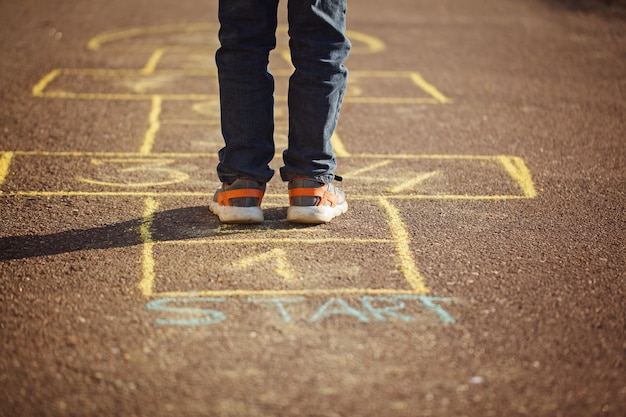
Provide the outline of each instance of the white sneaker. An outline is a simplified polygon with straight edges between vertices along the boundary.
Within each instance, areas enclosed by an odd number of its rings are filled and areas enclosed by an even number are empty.
[[[329,183],[322,183],[315,180],[304,178],[298,178],[290,181],[288,186],[290,205],[287,211],[287,221],[296,223],[317,224],[328,223],[334,218],[346,212],[348,208],[348,205],[343,191]]]
[[[264,220],[263,212],[260,206],[265,192],[265,184],[256,181],[244,179],[238,179],[231,184],[224,183],[215,193],[213,199],[209,204],[210,211],[219,217],[220,221],[224,223],[262,223]]]

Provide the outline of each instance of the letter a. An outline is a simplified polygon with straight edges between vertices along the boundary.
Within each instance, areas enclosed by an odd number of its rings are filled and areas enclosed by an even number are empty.
[[[353,308],[346,303],[343,299],[333,297],[320,307],[316,313],[311,317],[310,321],[315,322],[325,317],[336,314],[351,315],[357,318],[362,322],[369,322],[368,318],[362,313],[358,310]],[[330,308],[334,304],[338,304],[339,308]]]

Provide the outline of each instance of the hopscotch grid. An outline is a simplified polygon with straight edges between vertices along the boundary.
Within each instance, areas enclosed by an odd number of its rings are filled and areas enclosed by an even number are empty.
[[[151,231],[158,204],[153,198],[147,198],[144,202],[145,208],[139,232],[142,245],[142,278],[138,285],[143,297],[191,297],[208,295],[223,296],[252,296],[319,295],[342,294],[365,295],[403,294],[422,295],[427,294],[429,290],[424,283],[424,278],[417,268],[411,254],[408,233],[397,208],[390,203],[387,198],[379,197],[377,201],[379,206],[385,211],[391,238],[387,239],[322,238],[286,238],[272,239],[271,244],[295,243],[302,244],[326,244],[330,243],[351,244],[390,244],[395,246],[398,263],[398,270],[403,276],[410,289],[394,288],[321,288],[294,290],[206,290],[184,291],[153,291],[158,279],[156,273],[156,264],[154,256],[154,248],[158,245],[205,245],[228,244],[254,244],[267,243],[267,239],[197,239],[170,241],[154,241]]]
[[[194,195],[211,195],[212,193],[153,192],[149,193],[135,192],[130,193],[110,192],[99,192],[83,193],[75,192],[74,195],[147,195],[140,233],[142,244],[142,278],[138,286],[142,294],[147,297],[215,295],[228,296],[248,296],[252,295],[265,296],[342,294],[364,295],[403,294],[424,294],[429,291],[424,284],[424,278],[417,269],[410,248],[410,241],[399,211],[390,201],[410,198],[461,198],[476,199],[476,196],[422,196],[400,195],[389,196],[357,195],[350,199],[376,200],[386,213],[392,239],[363,240],[351,239],[298,239],[290,238],[273,240],[280,243],[302,242],[312,244],[333,243],[391,244],[395,246],[399,263],[398,267],[409,285],[411,289],[371,288],[326,288],[295,290],[238,290],[174,291],[154,292],[156,278],[154,248],[158,245],[190,244],[249,243],[264,243],[267,239],[228,239],[212,241],[205,239],[194,242],[164,242],[154,241],[150,230],[158,205],[155,199],[167,196]],[[517,157],[495,156],[460,156],[466,159],[486,159],[502,163],[511,176],[524,177],[526,170],[523,160]],[[139,159],[172,156],[172,154],[112,153],[90,152],[67,152],[62,154],[72,156],[83,156],[100,157],[105,156],[126,157],[131,156]],[[1,158],[3,171],[8,171],[8,167],[15,155],[43,155],[54,156],[60,154],[53,152],[19,151],[17,152],[3,152]],[[514,198],[530,198],[528,190],[523,196],[508,196]],[[483,198],[502,199],[502,196],[485,196]],[[394,155],[381,155],[386,161]],[[268,197],[277,197],[282,195],[268,195]],[[62,192],[55,195],[66,194],[69,192]],[[187,155],[183,155],[197,157],[197,154]],[[53,195],[54,192],[41,194]]]
[[[357,154],[352,157],[389,160],[396,159],[464,159],[496,161],[522,190],[522,195],[407,195],[352,195],[349,200],[374,200],[385,214],[390,239],[314,238],[310,239],[288,238],[272,239],[272,243],[301,243],[312,244],[335,243],[358,244],[390,244],[394,246],[398,267],[410,289],[379,288],[319,288],[300,290],[247,290],[239,289],[212,291],[174,291],[154,292],[157,279],[154,249],[157,245],[223,244],[266,243],[267,239],[200,239],[180,241],[154,241],[151,230],[158,207],[157,198],[189,196],[211,196],[214,192],[182,191],[119,191],[109,192],[87,191],[6,191],[3,195],[54,196],[133,196],[146,198],[139,232],[142,245],[142,279],[138,285],[142,294],[147,297],[230,296],[265,296],[349,294],[370,295],[395,294],[420,295],[428,293],[423,277],[417,268],[410,247],[410,239],[400,211],[391,201],[411,199],[455,199],[492,200],[534,198],[536,194],[530,174],[521,158],[501,155],[488,156],[474,155],[391,155]],[[186,158],[216,157],[215,153],[152,153],[156,137],[162,124],[180,124],[181,120],[161,120],[161,108],[164,101],[194,101],[217,100],[218,94],[164,94],[94,93],[46,90],[61,76],[72,75],[116,78],[133,76],[146,77],[157,76],[216,77],[216,69],[158,69],[167,52],[187,52],[207,49],[180,45],[151,45],[130,47],[125,50],[149,52],[149,57],[142,69],[54,69],[44,76],[31,90],[34,97],[100,100],[146,100],[152,103],[148,127],[138,153],[122,152],[0,152],[0,186],[9,174],[8,170],[14,155],[120,157],[163,157]],[[343,102],[370,104],[445,104],[453,102],[415,71],[350,71],[354,78],[406,78],[429,97],[384,97],[346,96]],[[116,45],[107,45],[112,42],[148,35],[166,35],[170,33],[215,30],[217,26],[209,24],[181,24],[127,29],[102,33],[89,41],[87,48],[96,51],[105,46],[115,49]],[[365,48],[355,45],[353,52],[376,53],[386,48],[383,42],[367,35],[356,32],[348,34],[351,39],[364,42]],[[335,135],[332,141],[339,157],[350,157],[339,136]],[[273,70],[275,76],[289,76],[293,70]],[[276,102],[286,102],[286,97],[276,96]],[[284,54],[284,50],[277,49],[278,54]],[[198,124],[217,124],[202,122],[194,122]]]
[[[529,199],[535,198],[537,194],[530,172],[523,159],[516,156],[504,155],[449,155],[435,154],[431,155],[419,154],[408,155],[382,154],[350,154],[340,145],[339,159],[378,159],[382,161],[373,165],[378,166],[388,165],[385,161],[394,159],[455,160],[470,160],[494,162],[500,166],[520,191],[520,194],[414,194],[408,193],[385,196],[386,198],[402,200],[439,200],[443,199],[458,200],[506,200]],[[161,159],[216,158],[216,153],[176,153],[164,152],[156,153],[151,151],[153,141],[143,142],[140,152],[90,152],[62,151],[58,152],[40,151],[22,151],[0,152],[0,185],[5,182],[9,174],[9,166],[15,165],[15,158],[21,156],[48,157],[86,157],[106,159],[120,158],[138,162],[143,159],[149,162],[157,158]],[[3,195],[18,196],[121,196],[152,197],[204,197],[213,195],[214,190],[202,191],[172,191],[132,190],[104,191],[40,190],[8,190],[2,192]],[[352,194],[349,199],[356,201],[369,200],[378,196],[367,194]],[[336,144],[341,144],[341,138],[336,135],[332,141]],[[280,194],[265,194],[269,197],[284,197]],[[349,172],[346,177],[350,177],[354,172]],[[282,157],[278,152],[276,158]]]
[[[500,166],[520,191],[520,194],[414,194],[408,193],[385,196],[386,198],[402,200],[514,200],[535,198],[538,194],[533,182],[530,171],[521,157],[508,155],[408,154],[351,154],[346,151],[339,136],[335,135],[333,139],[334,145],[339,146],[338,159],[378,159],[382,162],[375,163],[374,167],[387,165],[386,161],[395,159],[406,160],[412,159],[437,160],[469,160],[493,162]],[[148,162],[157,158],[162,159],[217,158],[217,153],[188,153],[152,152],[153,141],[147,132],[139,152],[126,152],[22,151],[0,152],[0,186],[4,183],[9,175],[9,166],[15,165],[15,158],[21,156],[48,157],[86,157],[108,159],[116,158],[139,161],[144,159]],[[2,192],[3,195],[16,196],[121,196],[152,197],[204,197],[213,195],[214,190],[204,191],[163,191],[141,190],[98,191],[44,190],[8,190]],[[353,201],[370,200],[377,196],[354,194],[349,197]],[[156,100],[151,113],[159,112],[159,104]],[[265,194],[269,197],[284,197],[279,194]],[[153,114],[151,123],[157,124],[157,117]],[[348,172],[347,179],[355,172]],[[281,154],[277,153],[275,158],[280,158]],[[147,131],[155,128],[152,124]]]
[[[67,75],[107,77],[112,79],[133,76],[145,77],[158,76],[197,77],[217,77],[217,71],[213,69],[156,69],[165,52],[165,48],[157,48],[149,58],[144,67],[139,69],[58,68],[51,71],[43,77],[31,90],[34,97],[98,100],[152,100],[156,95],[163,99],[179,101],[184,100],[196,101],[203,100],[213,100],[219,98],[219,94],[194,94],[100,93],[61,91],[46,91],[53,82],[62,76]],[[426,81],[419,73],[412,71],[367,71],[351,70],[351,76],[355,78],[373,78],[408,79],[419,89],[428,97],[375,97],[345,95],[344,103],[378,104],[447,104],[453,102],[434,86]],[[273,75],[277,77],[290,77],[292,70],[274,70]],[[276,95],[274,99],[278,102],[286,102],[288,97]]]
[[[78,75],[116,78],[130,76],[154,76],[171,75],[183,77],[204,76],[217,77],[217,68],[178,68],[172,69],[158,68],[166,54],[172,52],[189,54],[206,52],[208,48],[204,45],[188,45],[177,42],[169,42],[166,38],[157,43],[149,42],[145,44],[146,36],[166,36],[174,34],[203,32],[216,33],[220,26],[215,23],[175,24],[142,27],[134,27],[103,32],[88,41],[87,48],[93,51],[98,51],[105,47],[114,51],[121,50],[149,53],[149,56],[142,68],[121,68],[117,69],[89,68],[57,68],[45,75],[32,89],[32,95],[39,97],[100,100],[153,100],[153,94],[84,93],[65,91],[45,91],[59,77],[65,75]],[[402,97],[374,97],[346,96],[343,102],[350,103],[443,104],[452,102],[433,85],[425,81],[421,75],[414,71],[386,71],[352,70],[351,75],[356,78],[406,78],[429,97],[408,98]],[[382,40],[363,33],[347,30],[346,35],[353,41],[352,54],[376,54],[387,48]],[[219,96],[215,94],[158,94],[162,100],[215,100]],[[275,53],[289,64],[288,49],[282,44],[277,46]],[[290,65],[290,69],[273,69],[273,74],[278,77],[289,77],[294,70]],[[142,45],[130,43],[116,46],[115,42],[132,40],[142,39]],[[284,35],[288,30],[287,25],[278,25],[278,32]],[[275,101],[286,102],[288,97],[276,96]]]

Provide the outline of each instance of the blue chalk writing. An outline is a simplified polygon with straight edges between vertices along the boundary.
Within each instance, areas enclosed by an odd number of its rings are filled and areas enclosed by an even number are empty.
[[[287,323],[291,322],[291,317],[288,313],[283,303],[297,303],[305,300],[305,297],[293,297],[291,298],[248,298],[247,301],[254,303],[265,303],[272,304],[276,306],[281,317]]]
[[[360,296],[360,300],[363,310],[353,307],[340,297],[333,297],[320,306],[310,318],[309,322],[313,323],[335,315],[351,316],[363,323],[367,323],[373,320],[380,322],[386,322],[396,320],[407,322],[415,321],[415,318],[404,311],[407,307],[407,301],[418,301],[426,310],[434,312],[442,323],[454,323],[455,319],[439,304],[453,302],[453,298],[435,297],[423,295],[401,294],[378,296]],[[164,298],[151,301],[146,305],[146,309],[179,316],[171,319],[156,318],[156,322],[163,325],[196,326],[217,324],[226,320],[226,316],[223,312],[212,309],[182,306],[180,304],[220,303],[230,300],[225,298],[198,297]],[[247,298],[245,302],[260,304],[266,304],[275,309],[282,320],[286,323],[292,322],[292,316],[288,310],[289,305],[305,302],[307,298],[301,296],[297,297],[268,297]],[[186,318],[179,318],[182,314]]]
[[[422,295],[394,295],[394,297],[402,299],[415,300],[420,300],[425,307],[433,311],[439,316],[440,320],[446,323],[454,323],[455,321],[453,317],[438,304],[435,302],[451,302],[454,300],[452,298],[438,297],[434,297]]]
[[[226,320],[226,315],[220,311],[208,309],[169,306],[169,304],[182,303],[215,302],[224,302],[223,298],[194,297],[192,298],[165,298],[151,301],[145,306],[149,310],[153,310],[162,312],[200,316],[183,319],[165,319],[157,318],[156,323],[164,325],[194,326],[215,324]]]
[[[397,310],[403,310],[406,306],[404,302],[397,298],[392,296],[365,296],[360,298],[364,308],[371,313],[373,317],[382,322],[386,321],[385,315],[390,317],[399,319],[406,322],[413,321],[413,317],[403,314],[397,312]],[[373,303],[393,303],[390,305],[385,305],[381,307],[376,307]]]
[[[357,318],[362,322],[368,322],[369,320],[364,314],[350,306],[342,299],[333,297],[321,306],[317,311],[310,319],[311,322],[315,322],[325,317],[336,314],[349,315],[355,316]],[[340,305],[340,308],[331,308],[329,307],[335,304]]]

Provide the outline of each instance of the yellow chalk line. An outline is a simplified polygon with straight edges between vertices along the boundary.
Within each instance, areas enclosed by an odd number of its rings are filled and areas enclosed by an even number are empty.
[[[527,198],[534,198],[537,196],[537,192],[534,186],[533,180],[530,172],[521,158],[509,156],[499,156],[497,160],[499,161],[507,172],[516,182],[522,190],[524,194]]]
[[[163,75],[194,76],[217,76],[217,70],[214,68],[164,68],[157,70],[155,65],[150,65],[147,64],[142,68],[61,68],[53,70],[65,75],[91,75],[115,77],[117,75],[125,76],[142,74],[149,75],[156,73]],[[411,76],[417,76],[416,81],[419,80],[421,87],[423,79],[419,73],[415,71],[404,71],[350,70],[350,78],[403,78],[412,80]],[[157,64],[159,61],[172,46],[160,47],[154,47],[150,56],[147,62]],[[276,69],[272,71],[272,75],[276,77],[288,77],[292,75],[294,69]],[[145,72],[147,67],[153,69],[149,73]]]
[[[362,174],[376,169],[381,168],[391,163],[391,161],[387,159],[377,163],[352,171],[349,172],[342,175],[343,177],[348,178],[360,176]]]
[[[351,31],[346,31],[346,36],[352,41],[351,55],[360,54],[373,54],[381,52],[386,48],[384,43],[381,40],[363,33]],[[275,51],[283,60],[290,65],[292,65],[290,48],[282,48],[278,46]],[[367,46],[363,47],[357,43],[358,41],[362,42]]]
[[[38,94],[38,96],[48,98],[76,99],[87,100],[105,100],[140,101],[151,100],[154,96],[154,94],[142,94],[90,93],[78,93],[62,92],[47,92]],[[215,94],[158,94],[163,100],[182,101],[198,101],[215,100],[219,99],[219,95]],[[283,100],[286,101],[286,96]]]
[[[143,75],[151,75],[155,71],[158,64],[163,56],[165,52],[165,48],[157,48],[152,54],[144,67],[140,72]]]
[[[155,213],[158,207],[158,203],[153,198],[147,198],[145,201],[145,207],[140,228],[140,238],[143,244],[142,257],[142,279],[138,285],[138,286],[143,296],[150,296],[153,292],[155,277],[155,263],[153,253],[154,241],[153,241],[150,229],[154,220]]]
[[[400,214],[399,210],[394,206],[385,198],[379,197],[377,200],[378,204],[386,211],[389,222],[390,229],[392,237],[396,244],[396,249],[400,262],[400,268],[405,278],[408,282],[415,292],[422,294],[430,292],[424,283],[424,278],[415,266],[415,262],[412,256],[409,243],[410,242],[409,235]]]
[[[346,158],[353,159],[358,158],[381,159],[440,159],[449,160],[453,159],[464,160],[485,160],[498,161],[503,158],[518,158],[514,156],[500,155],[479,155],[457,154],[382,154],[360,153],[358,154],[351,154]],[[136,156],[141,157],[142,155],[137,152],[111,152],[77,151],[18,151],[12,152],[16,155],[43,156],[87,156],[116,157]],[[160,152],[158,153],[151,153],[149,157],[180,158],[213,157],[217,157],[217,153],[194,153],[172,152]],[[280,152],[275,155],[280,156]]]
[[[160,245],[196,245],[245,244],[263,244],[281,242],[279,243],[300,244],[329,244],[333,243],[346,244],[368,244],[377,243],[385,244],[394,243],[394,241],[389,239],[381,239],[333,238],[305,238],[301,237],[295,238],[272,238],[269,242],[267,238],[222,239],[216,240],[215,237],[209,238],[186,240],[176,240],[162,241],[154,242]],[[270,229],[265,232],[274,232],[279,231]],[[289,232],[294,232],[294,230],[289,230]]]
[[[478,155],[456,154],[385,154],[363,153],[345,155],[343,158],[350,159],[364,158],[365,159],[436,159],[451,160],[455,159],[462,160],[493,161],[502,163],[508,159],[520,159],[517,164],[528,171],[521,159],[515,156],[503,155]],[[79,157],[83,156],[116,157],[140,157],[147,156],[137,152],[104,152],[82,151],[78,152],[74,151],[14,151],[14,155],[43,156],[72,156]],[[217,153],[205,152],[190,153],[188,152],[152,152],[149,156],[163,158],[217,158]],[[275,155],[280,158],[280,152]],[[514,171],[519,169],[514,167]]]
[[[94,51],[99,50],[104,44],[112,42],[144,35],[159,34],[173,32],[183,32],[185,33],[197,31],[216,31],[220,27],[216,24],[203,23],[199,24],[175,24],[155,26],[145,27],[138,27],[119,30],[115,30],[102,33],[96,36],[88,41],[87,48]]]
[[[432,98],[413,98],[391,97],[354,97],[346,96],[343,101],[346,103],[361,104],[437,104],[441,103],[437,100]]]
[[[418,194],[414,195],[406,194],[404,195],[393,195],[385,196],[384,198],[392,200],[511,200],[526,199],[530,197],[523,195],[477,195],[435,194],[431,195],[425,194]],[[348,200],[365,200],[373,198],[373,195],[356,195],[352,196],[348,196]]]
[[[199,23],[195,24],[176,24],[142,27],[137,27],[110,31],[99,34],[88,41],[87,46],[88,50],[97,51],[105,44],[113,42],[145,35],[162,34],[166,33],[179,32],[186,33],[208,31],[217,33],[219,25],[214,23]],[[378,53],[385,49],[385,44],[378,38],[359,32],[347,30],[345,35],[353,42],[353,47],[351,53],[355,54],[362,53],[373,54]],[[283,32],[287,32],[287,25],[278,25],[277,30]],[[356,42],[362,42],[366,46],[361,46]],[[182,47],[188,47],[186,44]]]
[[[331,137],[331,143],[335,152],[336,156],[341,157],[347,157],[350,155],[339,136],[335,131]]]
[[[107,47],[107,52],[113,55],[118,52],[123,53],[144,53],[152,51],[156,49],[166,47],[168,53],[183,54],[200,54],[206,57],[208,55],[214,53],[216,49],[216,45],[209,45],[208,43],[204,45],[188,45],[168,43],[166,44],[156,41],[145,41],[145,43],[137,44],[128,43],[124,45],[119,44],[117,45],[111,45]]]
[[[149,155],[143,155],[138,152],[110,152],[88,151],[14,151],[15,155],[38,156],[67,157],[90,157],[113,158],[125,158],[132,157],[152,159],[155,158],[185,158],[208,157],[217,157],[217,153],[170,153],[166,152],[158,153],[152,153]]]
[[[156,47],[152,53],[143,68],[121,68],[117,69],[103,68],[65,68],[59,69],[61,75],[76,75],[89,76],[101,78],[107,77],[112,78],[121,78],[129,76],[147,76],[148,78],[153,75],[157,75],[176,76],[181,77],[185,76],[194,77],[217,77],[217,71],[213,69],[165,69],[157,70],[156,67],[160,61],[165,52],[164,48]],[[159,52],[163,49],[163,53]]]
[[[352,158],[371,158],[375,159],[379,158],[398,159],[437,159],[450,160],[454,159],[463,160],[496,160],[501,156],[497,155],[478,155],[456,154],[382,154],[361,153],[349,155]]]
[[[349,295],[422,295],[425,293],[412,290],[393,289],[385,288],[376,289],[368,288],[339,288],[333,289],[323,288],[321,289],[287,290],[214,290],[192,291],[166,291],[149,294],[149,296],[163,298],[203,297],[227,297],[254,296],[275,297],[301,295],[338,295],[342,294]]]
[[[145,155],[150,154],[154,145],[156,135],[160,129],[160,116],[162,109],[162,99],[159,95],[152,97],[152,102],[151,109],[149,117],[149,127],[144,136],[143,142],[139,152],[140,154]]]
[[[93,100],[105,100],[136,101],[149,100],[155,95],[151,94],[141,94],[93,93],[76,93],[57,91],[52,92],[40,92],[34,95],[41,97],[50,98]],[[344,103],[367,104],[440,104],[439,100],[428,98],[376,97],[344,97]],[[215,100],[219,99],[219,95],[215,94],[159,94],[164,100],[181,101],[200,101]],[[287,96],[275,96],[275,102],[287,102]]]
[[[44,96],[43,90],[61,73],[61,69],[54,69],[46,75],[33,87],[32,92],[33,96]],[[45,93],[48,94],[50,93]]]
[[[346,35],[351,41],[353,45],[351,53],[356,54],[362,53],[371,54],[379,53],[385,49],[385,43],[379,39],[369,35],[359,32],[347,30]],[[355,41],[359,41],[364,43],[368,49],[358,47],[358,44],[355,44]]]
[[[155,74],[164,75],[191,76],[217,76],[217,70],[213,68],[164,68],[156,71],[156,66],[167,50],[173,47],[167,46],[167,48],[161,47],[154,47],[151,55],[147,63],[142,69],[134,68],[119,68],[115,69],[107,68],[62,68],[53,70],[64,75],[85,75],[102,77],[107,76],[113,78],[117,76],[140,75],[151,75]],[[414,71],[381,71],[359,70],[350,70],[350,77],[355,79],[360,78],[402,78],[409,79],[421,88],[422,85],[431,86],[423,78],[420,74]],[[293,69],[277,69],[272,71],[273,77],[289,77],[293,74]]]
[[[137,157],[115,158],[92,158],[90,162],[93,165],[100,166],[105,164],[126,163],[130,163],[149,164],[158,166],[170,164],[174,163],[176,159],[168,158],[159,158],[158,156],[150,155],[150,157]]]
[[[393,193],[399,193],[408,189],[412,188],[418,184],[419,184],[434,176],[438,175],[442,172],[438,171],[434,171],[432,172],[422,173],[417,175],[416,177],[402,183],[388,190],[388,192]]]
[[[4,183],[9,173],[9,169],[15,152],[2,152],[0,155],[0,187]],[[0,189],[0,195],[2,192]]]
[[[214,191],[134,191],[4,191],[4,195],[17,197],[21,196],[32,197],[160,197],[166,198],[177,197],[213,197]],[[530,196],[524,195],[450,195],[446,194],[434,195],[422,194],[412,195],[409,194],[405,195],[390,195],[382,198],[393,200],[482,200],[487,201],[494,200],[516,200],[534,198]],[[347,200],[354,201],[371,200],[375,198],[381,197],[380,194],[371,194],[367,195],[349,195]],[[285,198],[287,194],[266,194],[264,198]],[[268,205],[264,203],[265,207],[280,205]]]
[[[425,81],[421,75],[416,72],[412,72],[410,75],[411,80],[419,87],[433,97],[439,102],[443,104],[450,103],[453,101],[448,98],[438,91],[436,87],[429,83]]]

